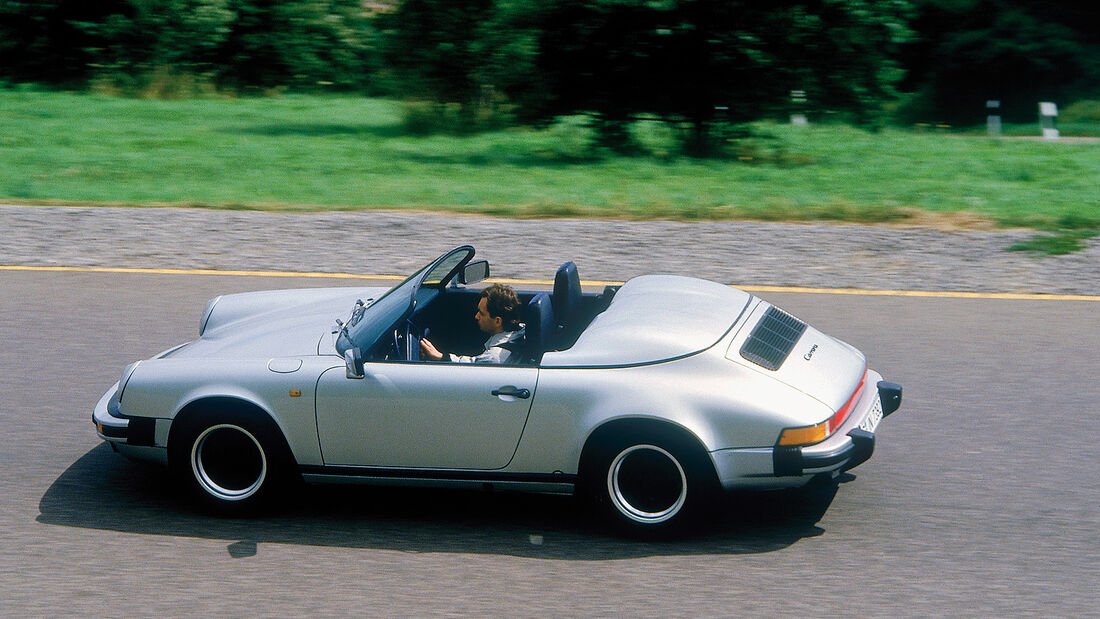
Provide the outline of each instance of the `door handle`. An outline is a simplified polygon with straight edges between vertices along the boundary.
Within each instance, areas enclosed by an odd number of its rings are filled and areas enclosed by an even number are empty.
[[[510,386],[505,386],[492,390],[490,395],[497,396],[509,396],[522,399],[526,399],[530,397],[530,391],[525,388],[518,388]]]

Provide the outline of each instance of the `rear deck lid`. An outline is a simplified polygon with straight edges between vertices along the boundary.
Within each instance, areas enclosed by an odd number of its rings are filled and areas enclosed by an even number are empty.
[[[728,348],[726,354],[727,359],[770,376],[818,400],[835,411],[846,403],[863,378],[867,366],[865,356],[850,345],[825,334],[788,313],[768,303],[760,303],[752,312]]]

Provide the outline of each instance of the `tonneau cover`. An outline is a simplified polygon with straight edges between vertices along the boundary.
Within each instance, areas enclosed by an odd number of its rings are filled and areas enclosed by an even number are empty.
[[[609,307],[586,328],[572,348],[564,351],[546,353],[541,364],[545,367],[606,366],[636,365],[661,361],[702,351],[718,342],[736,321],[753,296],[735,288],[696,278],[668,275],[647,275],[631,279],[619,289]]]

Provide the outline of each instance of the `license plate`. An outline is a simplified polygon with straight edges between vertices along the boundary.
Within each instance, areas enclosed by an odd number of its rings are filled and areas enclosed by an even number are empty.
[[[872,409],[868,415],[859,425],[860,429],[870,432],[874,432],[877,426],[880,422],[883,416],[883,414],[880,400],[876,397]]]

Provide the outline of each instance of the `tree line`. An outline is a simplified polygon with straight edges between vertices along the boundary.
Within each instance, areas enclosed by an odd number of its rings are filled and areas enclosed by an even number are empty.
[[[85,0],[0,0],[0,81],[162,96],[189,96],[204,89],[249,94],[277,90],[358,92],[418,100],[428,115],[468,128],[506,116],[513,122],[540,124],[571,113],[590,113],[606,146],[628,148],[630,123],[639,118],[667,119],[680,129],[687,150],[705,151],[716,136],[746,121],[798,112],[876,127],[888,113],[904,121],[977,122],[984,114],[984,101],[998,99],[1007,118],[1033,118],[1037,100],[1067,100],[1095,95],[1100,71],[1100,15],[1089,3],[1028,0],[711,0]]]

